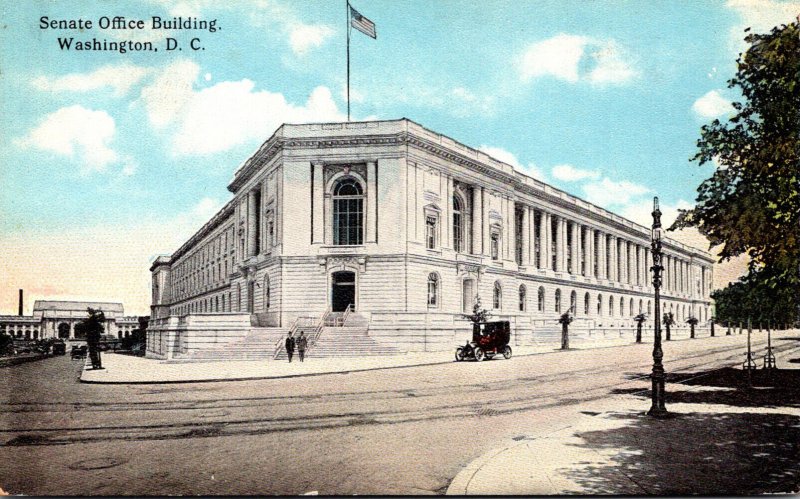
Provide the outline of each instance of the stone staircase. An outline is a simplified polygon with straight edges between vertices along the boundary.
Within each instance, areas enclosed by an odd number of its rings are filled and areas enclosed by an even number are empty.
[[[284,328],[270,327],[271,328],[257,327],[250,329],[249,333],[242,339],[212,348],[194,352],[174,359],[173,362],[240,360],[269,360],[273,358],[277,341],[286,336],[288,330]]]
[[[392,346],[381,343],[368,336],[369,324],[369,319],[361,314],[354,312],[347,314],[340,312],[329,313],[316,345],[311,345],[306,354],[308,358],[360,357],[365,356],[397,355],[404,352]],[[275,360],[287,360],[287,355],[285,349],[281,347]],[[308,336],[314,328],[308,328],[304,333]],[[345,321],[343,326],[341,320]]]

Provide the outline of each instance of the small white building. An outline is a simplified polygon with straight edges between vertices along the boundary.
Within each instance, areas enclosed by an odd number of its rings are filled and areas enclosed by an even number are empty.
[[[530,343],[558,329],[557,318],[569,309],[575,317],[571,330],[588,335],[628,334],[634,327],[633,318],[640,313],[653,314],[653,290],[650,283],[650,229],[635,223],[515,170],[512,166],[405,119],[389,121],[283,125],[235,173],[228,187],[234,197],[176,252],[153,262],[152,317],[148,339],[148,355],[168,358],[186,356],[205,348],[216,348],[259,332],[277,338],[303,320],[348,316],[376,342],[403,350],[446,349],[461,341],[469,326],[459,314],[470,311],[477,295],[495,319],[511,320],[516,344]],[[675,313],[678,331],[686,329],[685,319],[695,316],[703,330],[711,316],[712,256],[706,252],[666,238],[662,311]]]

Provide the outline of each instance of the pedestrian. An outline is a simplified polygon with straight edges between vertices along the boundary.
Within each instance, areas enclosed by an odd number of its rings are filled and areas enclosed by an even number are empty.
[[[295,340],[292,336],[292,332],[289,332],[285,342],[285,347],[287,352],[288,360],[291,363],[295,348]]]
[[[305,351],[307,347],[307,337],[304,336],[304,332],[302,330],[296,342],[296,345],[298,350],[300,362],[303,362],[304,360]]]

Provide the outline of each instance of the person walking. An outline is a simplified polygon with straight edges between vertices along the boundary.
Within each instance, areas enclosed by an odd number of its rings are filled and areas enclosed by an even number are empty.
[[[287,353],[289,363],[291,363],[292,359],[295,349],[295,340],[293,337],[291,332],[289,332],[285,342],[285,346]]]
[[[298,350],[300,362],[303,362],[306,349],[307,349],[307,341],[308,343],[307,337],[304,336],[304,332],[302,330],[296,342],[296,345]]]

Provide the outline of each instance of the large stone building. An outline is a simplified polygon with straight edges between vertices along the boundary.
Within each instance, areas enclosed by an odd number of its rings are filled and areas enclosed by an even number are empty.
[[[103,311],[106,318],[105,333],[120,338],[129,336],[133,330],[138,328],[138,316],[125,316],[122,303],[35,300],[34,304],[32,316],[16,315],[0,315],[0,333],[6,333],[17,339],[26,339],[31,340],[49,338],[74,339],[83,339],[76,336],[75,329],[76,324],[87,317],[87,307]]]
[[[631,330],[636,314],[653,312],[649,229],[521,173],[511,166],[406,119],[390,121],[293,125],[283,125],[235,173],[228,187],[234,197],[173,255],[160,257],[153,263],[153,306],[148,348],[150,356],[169,358],[223,345],[259,331],[277,338],[304,319],[337,317],[359,322],[374,341],[406,350],[449,348],[460,341],[468,325],[459,315],[471,309],[477,295],[496,318],[512,320],[516,344],[529,343],[557,328],[557,318],[568,309],[575,315],[572,330],[590,335]],[[674,312],[680,328],[691,315],[698,318],[703,329],[711,315],[712,256],[667,238],[664,242],[665,266],[662,310]]]

